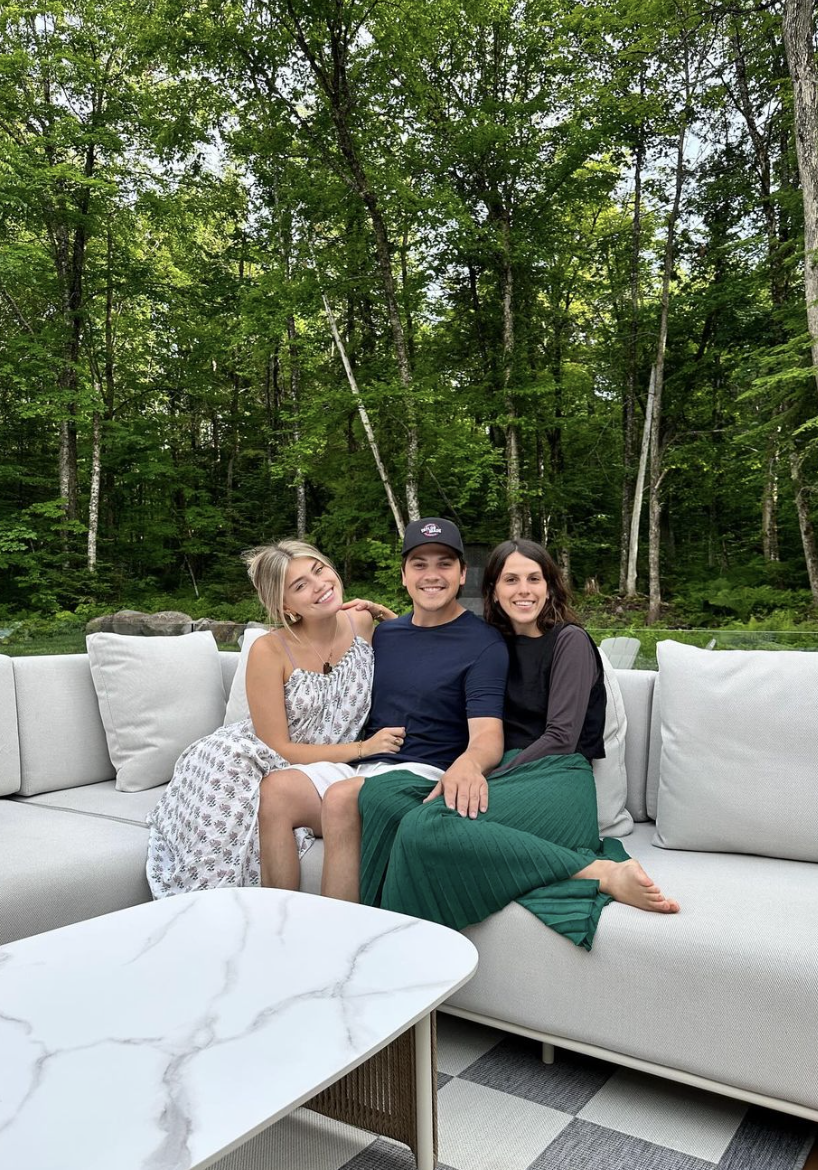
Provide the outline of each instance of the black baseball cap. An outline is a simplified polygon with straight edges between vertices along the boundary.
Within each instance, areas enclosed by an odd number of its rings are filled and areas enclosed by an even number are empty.
[[[442,544],[454,550],[462,560],[465,560],[464,548],[460,533],[456,525],[451,521],[437,517],[427,517],[409,523],[406,528],[402,548],[402,557],[406,557],[414,549],[425,544]]]

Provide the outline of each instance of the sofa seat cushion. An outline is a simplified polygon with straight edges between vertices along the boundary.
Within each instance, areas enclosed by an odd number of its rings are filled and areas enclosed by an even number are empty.
[[[818,1048],[815,1037],[816,972],[818,968],[818,931],[814,927],[818,892],[818,865],[754,856],[665,850],[652,846],[653,825],[639,824],[624,844],[663,889],[681,902],[681,913],[672,916],[656,915],[615,904],[604,909],[591,953],[586,953],[544,927],[516,903],[465,932],[478,948],[480,959],[476,976],[450,1002],[455,1006],[532,1029],[576,1040],[818,1110]]]
[[[106,781],[101,783],[24,798],[20,797],[15,798],[20,804],[94,816],[140,826],[147,832],[146,818],[158,802],[168,785],[137,792],[122,792],[117,789],[114,781]]]
[[[0,799],[0,838],[3,844],[3,878],[0,887],[0,944],[150,900],[150,892],[145,875],[146,831],[140,827],[96,816],[78,817],[75,813],[37,806],[17,800]]]

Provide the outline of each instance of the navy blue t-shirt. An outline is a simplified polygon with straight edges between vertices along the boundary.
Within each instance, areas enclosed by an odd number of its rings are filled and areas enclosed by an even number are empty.
[[[509,653],[501,635],[468,610],[443,626],[425,627],[412,625],[412,613],[383,623],[375,631],[373,641],[375,659],[372,704],[365,734],[366,738],[385,726],[404,726],[406,736],[400,752],[367,757],[367,762],[401,763],[406,762],[427,763],[445,770],[468,746],[468,719],[487,717],[502,719]]]

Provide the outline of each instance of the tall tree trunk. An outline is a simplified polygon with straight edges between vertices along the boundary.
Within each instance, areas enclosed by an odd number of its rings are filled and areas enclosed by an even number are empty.
[[[777,516],[778,512],[778,469],[780,453],[780,427],[768,434],[765,464],[765,473],[762,503],[762,543],[764,559],[769,562],[779,562],[779,546]]]
[[[810,510],[809,495],[803,480],[802,467],[804,456],[793,445],[790,451],[790,470],[795,492],[795,502],[805,560],[814,607],[818,608],[818,550]]]
[[[786,254],[782,237],[783,219],[780,215],[777,199],[773,197],[772,166],[769,145],[769,134],[757,119],[751,91],[738,18],[734,18],[731,38],[737,85],[737,105],[745,121],[753,148],[762,210],[764,216],[771,297],[774,311],[771,327],[772,336],[780,343],[784,340],[781,318],[787,299],[787,275],[784,262]],[[762,502],[762,546],[765,559],[772,562],[779,560],[778,529],[778,483],[780,448],[780,426],[775,426],[768,436]],[[782,147],[784,156],[789,152],[789,142]],[[779,406],[776,413],[782,413]]]
[[[470,298],[475,326],[475,333],[481,356],[483,368],[487,379],[491,376],[492,363],[489,354],[489,347],[487,342],[483,308],[480,300],[478,286],[478,273],[473,263],[469,261],[467,265]]]
[[[410,369],[414,368],[415,358],[415,349],[414,326],[411,301],[411,291],[409,287],[408,257],[409,249],[409,231],[408,224],[405,224],[403,230],[400,251],[401,285],[404,318],[406,322],[406,340]]]
[[[63,501],[63,510],[66,521],[76,520],[78,516],[77,434],[76,421],[76,402],[69,402],[66,406],[67,416],[62,419],[60,425],[59,456],[59,483],[60,495]],[[72,387],[67,381],[61,381],[61,388],[71,391]],[[63,546],[67,552],[67,536]]]
[[[101,417],[99,411],[94,411],[92,426],[92,456],[90,486],[87,544],[87,568],[90,573],[95,574],[97,565],[97,545],[99,514],[101,470],[101,440],[102,432]]]
[[[287,319],[287,329],[289,353],[290,395],[293,414],[293,438],[296,445],[300,444],[301,435],[300,418],[301,384],[301,372],[296,323],[294,316],[290,315]],[[307,527],[307,510],[305,477],[300,462],[296,469],[295,481],[296,499],[296,528],[299,539],[305,539]]]
[[[815,66],[814,45],[815,28],[812,0],[784,0],[783,21],[783,38],[794,95],[794,117],[797,158],[801,184],[804,215],[804,246],[805,254],[804,277],[807,322],[811,341],[811,353],[816,382],[818,387],[818,147],[818,79]]]
[[[234,524],[234,512],[233,508],[236,464],[238,459],[240,445],[239,440],[239,427],[240,375],[235,363],[239,357],[235,353],[231,381],[230,418],[230,439],[225,478],[225,511],[226,529],[228,537],[232,539]]]
[[[634,166],[634,197],[631,239],[630,272],[630,331],[628,347],[627,370],[622,416],[623,448],[623,470],[621,504],[619,594],[624,593],[628,587],[629,573],[629,560],[630,524],[634,498],[634,464],[636,445],[636,424],[635,411],[639,356],[639,334],[641,226],[642,171],[645,152],[645,127],[641,122],[638,133]],[[640,95],[644,95],[644,71],[640,77]]]
[[[506,448],[507,500],[510,538],[518,539],[523,535],[523,512],[521,496],[519,433],[515,403],[511,389],[514,357],[513,271],[510,250],[510,228],[506,212],[500,223],[501,243],[501,287],[503,322],[503,398],[507,421],[505,429]]]
[[[652,625],[659,617],[661,605],[660,554],[661,532],[661,509],[660,488],[664,473],[662,469],[661,420],[664,363],[668,328],[670,280],[672,276],[675,247],[675,230],[679,215],[684,181],[684,157],[688,112],[686,107],[679,130],[675,176],[674,199],[668,223],[664,260],[662,288],[660,326],[654,365],[654,404],[650,430],[649,539],[649,604],[647,622]],[[687,91],[689,96],[689,78]]]
[[[105,451],[107,434],[115,415],[116,384],[115,379],[114,280],[114,246],[112,226],[109,218],[106,231],[106,274],[103,377],[103,406],[100,442],[100,455],[101,471],[100,486],[101,502],[104,507],[104,520],[103,529],[112,533],[115,525],[113,502],[114,474],[106,466]]]
[[[563,567],[568,581],[570,568],[570,554],[568,544],[568,518],[565,506],[564,481],[563,420],[564,416],[563,393],[563,368],[564,342],[568,324],[571,295],[557,282],[551,301],[553,340],[551,348],[550,367],[554,388],[553,424],[548,433],[551,481],[558,522],[555,526],[554,541],[558,546],[556,555]]]
[[[351,186],[363,203],[371,224],[384,299],[391,330],[400,380],[404,391],[403,406],[407,430],[405,496],[409,520],[419,519],[418,478],[419,443],[415,416],[412,373],[393,274],[390,242],[380,202],[369,180],[350,126],[350,115],[353,105],[347,70],[349,41],[348,30],[338,16],[327,20],[331,66],[328,70],[316,54],[314,45],[304,30],[300,16],[292,0],[287,0],[292,32],[320,88],[326,96],[339,151],[345,162]]]
[[[90,205],[90,187],[81,188],[74,213],[76,221],[72,230],[68,224],[66,211],[62,211],[62,222],[55,224],[53,238],[56,243],[55,258],[57,273],[63,292],[63,319],[65,331],[62,366],[59,378],[63,415],[60,426],[59,461],[59,480],[65,520],[62,539],[64,563],[68,564],[69,542],[68,525],[79,518],[77,451],[78,374],[83,331],[84,303],[84,283],[87,237],[87,221]],[[95,169],[95,145],[91,143],[85,148],[84,177],[92,179]]]
[[[387,498],[399,534],[402,539],[406,525],[398,503],[393,491],[388,473],[381,457],[376,438],[358,385],[337,327],[335,318],[326,295],[322,291],[321,296],[333,340],[342,362],[367,438],[370,449],[385,490]]]
[[[547,511],[546,500],[546,494],[547,488],[545,474],[545,448],[542,436],[538,429],[536,436],[536,459],[539,512],[539,531],[538,538],[543,545],[547,547],[550,515]]]
[[[637,571],[637,561],[639,546],[639,529],[642,503],[652,428],[652,421],[655,399],[655,366],[651,369],[637,475],[634,490],[628,547],[628,562],[626,580],[626,597],[632,598],[636,597]]]
[[[60,253],[65,262],[60,276],[63,287],[63,320],[66,334],[59,383],[61,393],[63,414],[60,425],[59,470],[60,491],[66,521],[78,520],[77,421],[78,366],[82,328],[82,283],[85,247],[84,231],[78,226],[70,243],[68,229],[63,227]],[[63,545],[67,552],[67,529]]]

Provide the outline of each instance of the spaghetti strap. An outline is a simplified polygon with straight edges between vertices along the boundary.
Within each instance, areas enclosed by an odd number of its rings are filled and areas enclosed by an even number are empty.
[[[278,631],[274,630],[269,631],[274,634],[281,641],[287,655],[294,669],[297,669],[297,665],[285,640]]]
[[[348,619],[353,637],[353,642],[357,635],[353,621],[349,610],[344,610],[345,613]]]

